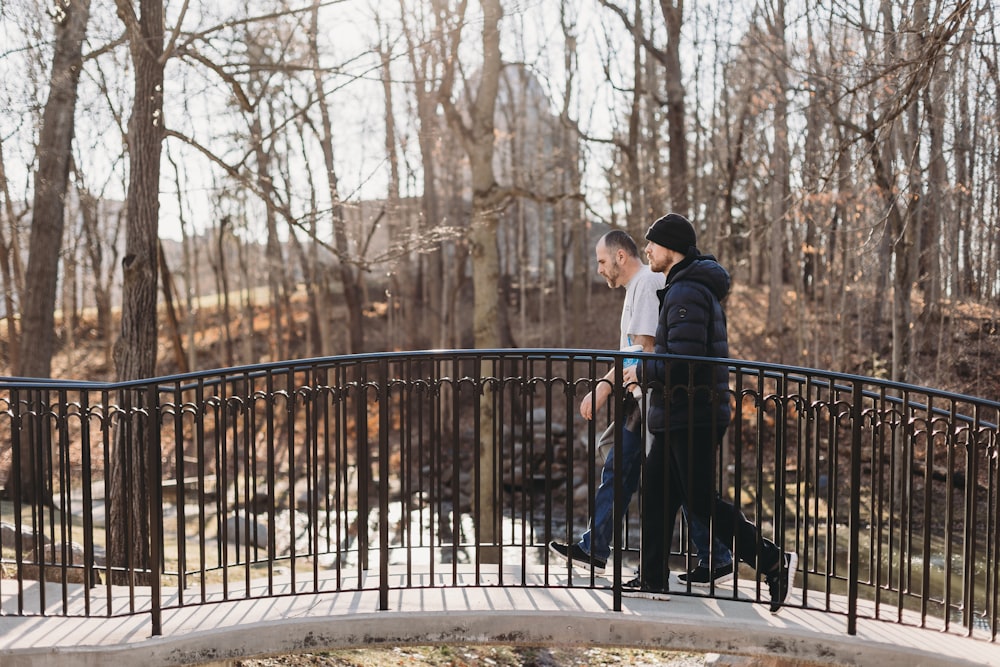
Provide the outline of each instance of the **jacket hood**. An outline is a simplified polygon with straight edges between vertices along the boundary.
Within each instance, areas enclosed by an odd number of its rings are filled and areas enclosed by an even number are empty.
[[[731,288],[731,277],[727,270],[711,255],[699,255],[686,258],[672,268],[668,273],[666,281],[668,285],[676,281],[687,280],[698,282],[708,288],[721,303],[729,293]]]

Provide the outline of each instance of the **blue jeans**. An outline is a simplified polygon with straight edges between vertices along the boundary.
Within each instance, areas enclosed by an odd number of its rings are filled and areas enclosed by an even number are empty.
[[[594,514],[589,527],[578,542],[581,548],[596,559],[607,560],[610,556],[614,525],[613,509],[614,505],[614,448],[610,450],[603,465],[601,482],[595,496]],[[644,433],[636,433],[622,426],[622,442],[623,464],[621,468],[623,501],[618,515],[623,518],[633,494],[637,491],[640,478],[641,460],[645,442]]]
[[[595,510],[588,529],[578,542],[582,550],[597,559],[606,560],[610,557],[614,525],[613,509],[614,493],[614,448],[609,451],[603,466],[601,482],[595,496]],[[644,448],[644,435],[622,427],[622,448],[623,452],[622,481],[623,500],[619,513],[623,518],[633,495],[637,491],[640,478],[642,452]],[[717,538],[713,539],[711,555],[709,548],[709,529],[702,522],[693,517],[688,517],[685,506],[684,511],[698,556],[698,564],[706,566],[711,562],[716,569],[732,563],[732,555],[728,547]]]

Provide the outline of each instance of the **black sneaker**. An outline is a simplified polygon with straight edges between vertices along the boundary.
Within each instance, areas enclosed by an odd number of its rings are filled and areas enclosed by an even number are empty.
[[[707,587],[711,583],[719,584],[727,582],[732,579],[734,568],[732,562],[726,565],[718,567],[711,571],[707,565],[699,565],[687,573],[683,573],[678,576],[679,581],[683,584],[690,582],[691,586],[702,587]]]
[[[622,596],[655,600],[669,600],[669,585],[665,584],[658,586],[645,583],[638,577],[622,584]]]
[[[771,614],[776,614],[787,601],[792,591],[797,564],[797,554],[785,552],[778,567],[766,574],[766,581],[771,597],[770,608]]]
[[[569,561],[572,565],[583,568],[588,570],[592,567],[595,574],[599,575],[605,573],[606,561],[607,560],[593,557],[582,549],[578,543],[569,545],[552,541],[548,546],[551,552]]]

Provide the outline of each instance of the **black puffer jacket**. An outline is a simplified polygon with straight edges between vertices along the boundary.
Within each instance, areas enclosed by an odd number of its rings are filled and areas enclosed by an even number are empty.
[[[657,293],[660,299],[659,320],[655,337],[655,353],[660,354],[727,358],[729,354],[725,313],[720,302],[728,295],[731,285],[730,274],[710,255],[691,255],[675,265],[668,274],[665,287]],[[641,369],[642,379],[648,380],[652,389],[647,425],[652,432],[710,426],[714,420],[721,433],[729,423],[731,414],[728,369],[726,364],[702,364],[668,358],[646,359]],[[669,420],[664,396],[665,388],[669,389]]]

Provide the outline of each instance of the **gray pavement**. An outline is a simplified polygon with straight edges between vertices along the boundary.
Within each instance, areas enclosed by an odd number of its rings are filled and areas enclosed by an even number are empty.
[[[764,605],[674,594],[669,601],[623,598],[622,612],[613,612],[611,590],[576,587],[536,587],[532,574],[524,578],[528,586],[500,586],[498,577],[482,576],[477,587],[472,573],[462,573],[452,587],[454,572],[442,577],[417,576],[408,590],[390,590],[387,610],[379,611],[377,590],[350,590],[328,593],[295,594],[291,581],[275,581],[273,591],[289,595],[204,604],[163,612],[163,635],[152,637],[149,613],[109,618],[70,618],[54,616],[0,616],[0,667],[124,666],[197,665],[259,655],[291,653],[353,646],[458,643],[630,646],[762,657],[779,657],[825,665],[931,666],[1000,665],[1000,644],[941,631],[878,621],[859,621],[857,636],[848,636],[846,616],[790,607],[773,616]],[[116,595],[113,607],[120,611],[127,603]],[[404,573],[394,573],[393,585],[402,585]],[[357,589],[372,588],[377,582],[369,579]],[[519,580],[520,574],[512,571],[505,581]],[[147,602],[139,593],[134,602],[141,607]],[[5,596],[5,613],[10,614],[10,596]]]

